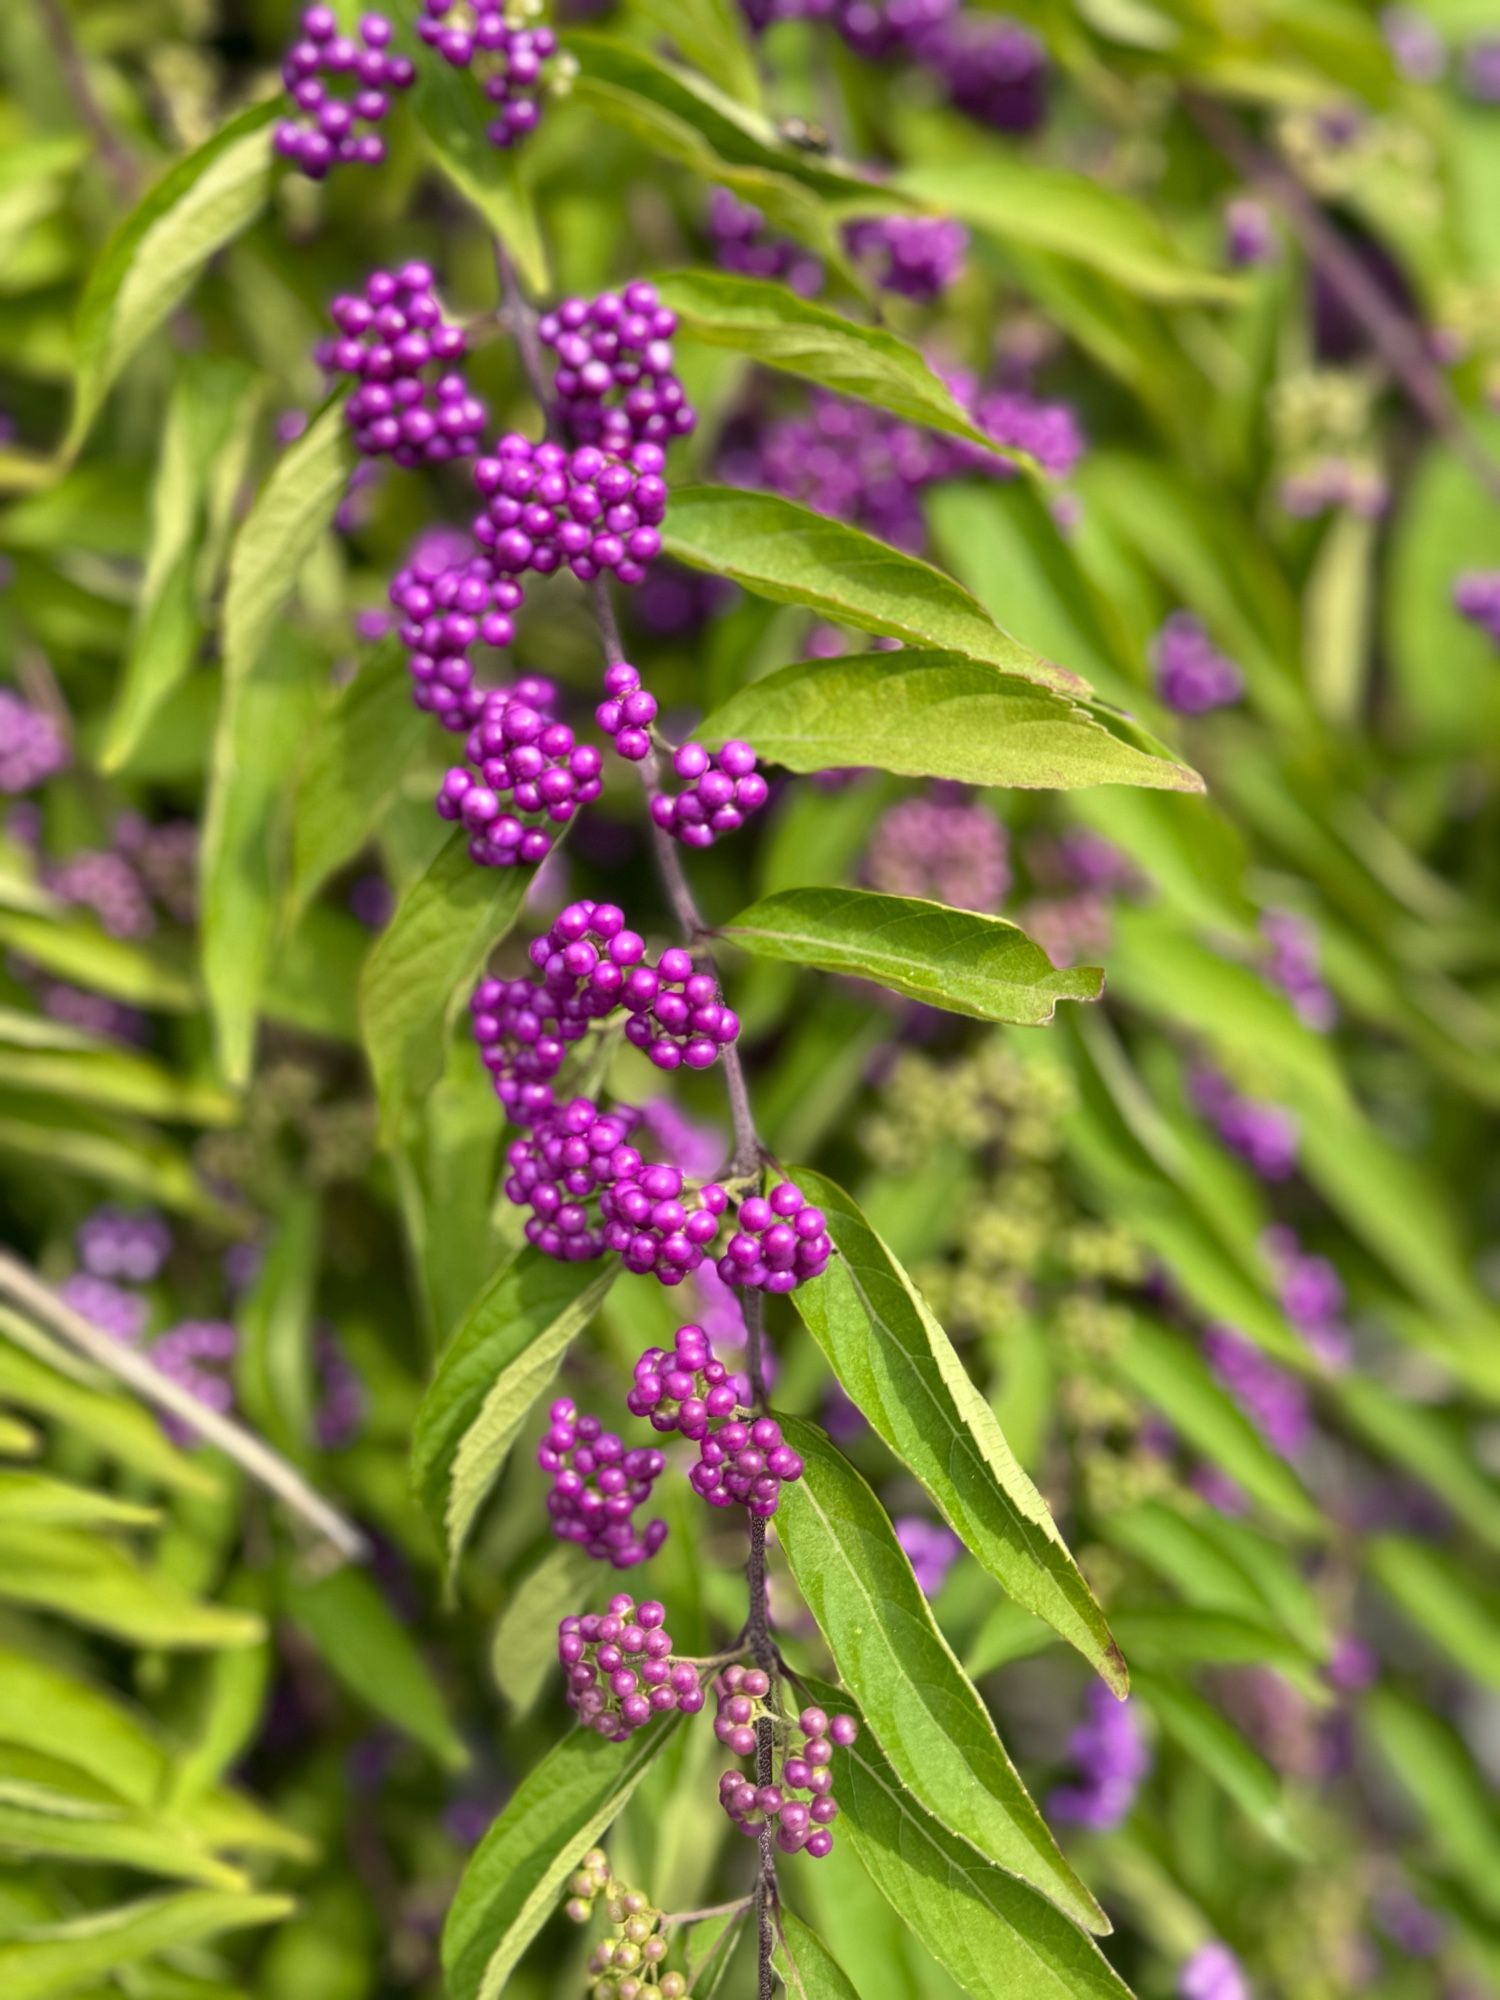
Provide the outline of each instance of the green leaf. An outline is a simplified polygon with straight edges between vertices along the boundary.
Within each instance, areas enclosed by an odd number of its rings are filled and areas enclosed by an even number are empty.
[[[1500,1489],[1477,1465],[1473,1441],[1455,1414],[1405,1399],[1374,1378],[1351,1371],[1332,1382],[1329,1391],[1342,1415],[1368,1444],[1427,1484],[1490,1549],[1500,1551]]]
[[[1136,1691],[1166,1734],[1276,1845],[1294,1854],[1306,1853],[1290,1827],[1279,1778],[1220,1712],[1182,1682],[1138,1669],[1135,1679]]]
[[[900,1779],[868,1729],[850,1747],[834,1749],[835,1791],[842,1807],[838,1840],[847,1840],[873,1883],[937,1961],[977,2000],[1129,2000],[1128,1991],[1090,1939],[1079,1932],[1046,1899],[989,1864],[974,1849],[931,1817]],[[812,1698],[834,1710],[849,1708],[837,1689],[811,1681]]]
[[[0,1943],[0,1988],[9,2000],[52,2000],[157,1955],[240,1929],[281,1921],[296,1908],[292,1900],[284,1896],[238,1894],[213,1890],[191,1890],[150,1898],[58,1922],[28,1928]]]
[[[247,1887],[240,1871],[212,1857],[183,1830],[157,1818],[40,1783],[0,1777],[0,1850],[32,1856],[112,1865],[219,1888]]]
[[[0,1096],[0,1152],[39,1161],[49,1173],[72,1172],[101,1185],[111,1197],[130,1192],[172,1209],[224,1224],[225,1211],[206,1190],[185,1153],[150,1127],[105,1114],[77,1101],[65,1104],[32,1094],[6,1093]]]
[[[1416,1540],[1391,1535],[1376,1537],[1366,1545],[1366,1562],[1372,1575],[1408,1618],[1465,1672],[1482,1685],[1500,1689],[1500,1600],[1463,1560]]]
[[[636,0],[635,10],[673,41],[686,59],[710,81],[752,112],[759,113],[763,110],[763,90],[744,15],[733,0]]]
[[[1082,173],[1042,165],[1013,148],[969,134],[960,160],[909,167],[896,177],[896,187],[923,203],[993,238],[1003,248],[1011,244],[1052,253],[1086,265],[1141,296],[1173,304],[1233,300],[1238,289],[1234,282],[1190,262],[1167,227],[1143,204]]]
[[[525,165],[525,149],[498,150],[486,136],[492,113],[476,75],[430,56],[407,33],[407,44],[416,54],[417,83],[411,94],[413,109],[435,163],[453,186],[500,238],[530,292],[545,293],[551,285],[547,256]],[[391,11],[410,31],[424,11],[417,0],[397,0]]]
[[[713,486],[693,486],[674,493],[663,539],[668,553],[689,566],[733,579],[755,595],[804,607],[837,624],[975,658],[1069,695],[1087,695],[1087,684],[1075,674],[1038,658],[997,626],[968,592],[940,571],[853,528],[774,495]]]
[[[1360,1704],[1359,1717],[1363,1730],[1373,1737],[1391,1771],[1421,1813],[1437,1853],[1451,1867],[1490,1917],[1500,1919],[1500,1825],[1497,1821],[1492,1790],[1478,1770],[1458,1733],[1427,1705],[1384,1687],[1371,1690]]]
[[[451,836],[426,872],[402,898],[394,917],[369,954],[361,982],[360,1009],[365,1043],[378,1091],[386,1133],[395,1134],[405,1110],[441,1076],[446,1045],[445,1024],[490,951],[516,920],[533,872],[526,868],[489,869],[477,865],[468,854],[468,835],[461,829]]]
[[[1133,1314],[1123,1342],[1109,1363],[1126,1384],[1153,1405],[1216,1467],[1231,1476],[1245,1491],[1292,1529],[1311,1534],[1320,1532],[1320,1514],[1289,1464],[1269,1448],[1255,1426],[1217,1381],[1193,1342],[1180,1334]]]
[[[451,1565],[456,1563],[481,1505],[499,1477],[513,1443],[533,1404],[546,1388],[569,1344],[594,1316],[619,1270],[614,1260],[599,1268],[557,1262],[528,1245],[490,1281],[473,1303],[445,1351],[417,1413],[412,1439],[412,1475],[416,1491],[442,1538]]]
[[[455,1894],[443,1932],[442,1957],[450,2000],[497,2000],[528,1945],[554,1913],[562,1884],[623,1808],[655,1758],[672,1738],[682,1718],[674,1715],[654,1721],[622,1745],[607,1743],[593,1732],[575,1728],[525,1777],[475,1852]]]
[[[794,2000],[859,2000],[858,1992],[817,1935],[788,1909],[780,1910],[779,1931],[773,1962],[789,1996]]]
[[[803,1478],[785,1490],[776,1525],[793,1572],[845,1683],[902,1782],[940,1823],[998,1866],[1044,1892],[1079,1922],[1105,1933],[1109,1922],[1062,1856],[1008,1757],[989,1713],[938,1629],[884,1509],[864,1480],[821,1433],[801,1420],[785,1419],[786,1436],[806,1462]]]
[[[786,890],[755,903],[721,928],[721,936],[754,955],[869,980],[915,1000],[972,1018],[1036,1026],[1051,1022],[1058,999],[1097,999],[1103,976],[1096,968],[1055,969],[1040,948],[1008,921],[931,902],[849,889]]]
[[[315,1190],[294,1189],[280,1210],[267,1252],[236,1319],[239,1341],[234,1373],[236,1395],[247,1422],[292,1455],[304,1450],[311,1439],[313,1394],[312,1324],[320,1247],[321,1205]]]
[[[1229,1519],[1205,1507],[1189,1515],[1158,1501],[1111,1513],[1101,1524],[1109,1541],[1144,1564],[1193,1606],[1241,1616],[1258,1623],[1270,1618],[1287,1636],[1325,1660],[1332,1647],[1326,1613],[1284,1547],[1245,1522]]]
[[[126,1396],[89,1388],[69,1379],[0,1340],[0,1398],[59,1425],[66,1433],[75,1434],[111,1459],[167,1489],[211,1497],[218,1489],[214,1474],[168,1440],[153,1417]]]
[[[0,945],[56,976],[137,1007],[183,1013],[197,1008],[200,999],[190,978],[163,957],[136,944],[111,937],[95,925],[81,918],[49,916],[14,909],[0,911]]]
[[[0,1649],[0,1740],[65,1759],[123,1801],[139,1807],[151,1806],[159,1799],[167,1770],[167,1758],[144,1721],[109,1694],[24,1651]]]
[[[410,1632],[387,1603],[374,1579],[348,1564],[323,1579],[306,1580],[288,1576],[282,1591],[287,1613],[313,1643],[324,1661],[358,1701],[428,1750],[449,1770],[463,1769],[469,1756],[449,1717],[444,1699]]]
[[[137,602],[135,627],[99,752],[100,765],[111,773],[127,765],[167,698],[192,669],[203,636],[199,601],[208,580],[200,572],[210,486],[226,454],[246,435],[246,418],[255,408],[254,376],[242,363],[216,356],[196,356],[187,360],[168,405],[153,492],[150,551]]]
[[[792,1300],[848,1395],[893,1452],[914,1472],[966,1546],[1015,1601],[1046,1620],[1121,1694],[1128,1688],[1128,1675],[1105,1618],[1067,1550],[1043,1499],[1016,1460],[991,1410],[909,1276],[843,1189],[809,1169],[789,1169],[798,1187],[825,1215],[837,1253],[823,1276],[797,1289]]]
[[[212,1125],[231,1123],[236,1109],[233,1099],[215,1085],[180,1077],[153,1059],[112,1047],[66,1050],[30,1050],[0,1049],[0,1086],[167,1121]]]
[[[678,315],[683,336],[746,355],[756,362],[883,409],[919,425],[958,436],[1023,466],[1032,464],[1025,454],[997,446],[987,433],[977,427],[949,389],[916,349],[884,329],[850,320],[776,282],[715,271],[691,269],[667,272],[653,279],[665,304]]]
[[[490,1668],[497,1686],[519,1716],[530,1712],[557,1664],[556,1633],[561,1619],[571,1613],[587,1594],[593,1573],[590,1560],[576,1544],[555,1541],[512,1589],[495,1626],[490,1647]]]
[[[1316,1662],[1304,1645],[1288,1637],[1264,1619],[1189,1605],[1155,1605],[1134,1610],[1122,1605],[1111,1613],[1116,1634],[1132,1660],[1147,1669],[1227,1664],[1256,1664],[1272,1668],[1291,1680],[1312,1701],[1322,1704],[1330,1697],[1316,1670]]]
[[[251,1614],[203,1602],[187,1594],[161,1570],[143,1568],[119,1546],[77,1530],[7,1522],[0,1525],[0,1599],[52,1611],[66,1619],[140,1646],[185,1649],[255,1644],[265,1635],[261,1620]]]
[[[38,1472],[0,1469],[0,1523],[35,1523],[60,1526],[91,1526],[152,1527],[162,1521],[160,1509],[116,1497],[105,1491],[60,1480]]]
[[[408,773],[418,764],[432,724],[411,702],[405,648],[392,636],[367,655],[354,679],[339,689],[314,722],[299,771],[293,814],[292,861],[289,897],[293,919],[302,913],[328,878],[352,859],[370,841]]]
[[[272,159],[271,127],[280,113],[280,99],[270,99],[248,107],[168,171],[119,228],[94,265],[79,309],[76,340],[78,370],[73,417],[65,450],[70,456],[82,442],[120,371],[190,290],[206,261],[254,220],[269,195]]]
[[[1202,780],[1187,767],[1142,750],[1113,733],[1107,711],[1095,711],[1044,689],[1045,662],[1026,679],[997,672],[989,665],[952,653],[908,649],[789,665],[739,690],[693,733],[713,747],[732,737],[749,739],[763,758],[797,772],[870,766],[904,776],[937,778],[981,786],[1068,790],[1095,785],[1134,785],[1183,791],[1201,790]]]

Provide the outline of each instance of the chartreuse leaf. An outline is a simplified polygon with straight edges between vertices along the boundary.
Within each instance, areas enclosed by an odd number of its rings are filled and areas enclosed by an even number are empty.
[[[372,1577],[348,1565],[317,1581],[287,1577],[282,1596],[288,1614],[314,1644],[325,1663],[357,1699],[409,1737],[426,1747],[447,1769],[462,1769],[469,1757],[453,1726],[442,1696],[410,1632],[391,1609]]]
[[[199,1004],[192,980],[162,955],[113,937],[83,919],[8,909],[0,911],[0,945],[48,972],[134,1006],[160,1011],[189,1011]]]
[[[682,1720],[675,1713],[654,1722],[621,1745],[607,1743],[595,1733],[575,1728],[524,1778],[472,1857],[449,1910],[441,1943],[449,2000],[497,2000],[527,1946],[553,1914],[564,1882],[622,1809]]]
[[[246,414],[254,415],[254,376],[242,363],[222,357],[196,356],[185,361],[168,406],[153,491],[150,549],[137,604],[135,627],[100,750],[100,763],[111,772],[127,764],[164,702],[192,668],[202,636],[200,597],[209,580],[200,573],[210,488],[226,451],[244,434]]]
[[[777,1530],[800,1589],[828,1645],[841,1676],[901,1781],[937,1820],[995,1865],[1040,1889],[1078,1922],[1107,1933],[1109,1922],[1066,1862],[1011,1763],[988,1712],[941,1634],[882,1505],[863,1479],[820,1431],[800,1420],[785,1419],[787,1439],[806,1461],[803,1478],[784,1492]]]
[[[273,98],[247,108],[170,169],[125,220],[94,265],[79,309],[76,338],[78,369],[73,417],[66,448],[71,455],[83,441],[119,372],[188,292],[205,263],[255,218],[268,196],[272,162],[271,128],[280,108]]]
[[[1324,1610],[1284,1547],[1246,1522],[1226,1518],[1205,1506],[1190,1515],[1157,1501],[1110,1513],[1100,1524],[1109,1540],[1165,1580],[1191,1606],[1230,1613],[1258,1622],[1269,1617],[1286,1636],[1326,1660],[1332,1645]]]
[[[451,1564],[456,1563],[478,1511],[502,1471],[510,1449],[533,1404],[548,1384],[570,1342],[591,1321],[618,1271],[613,1260],[601,1268],[554,1261],[528,1245],[479,1293],[443,1354],[415,1418],[412,1447],[412,1475],[417,1494],[442,1537]]]
[[[0,1521],[0,1599],[54,1612],[68,1620],[139,1646],[186,1650],[254,1644],[264,1636],[263,1622],[253,1614],[200,1601],[179,1587],[163,1570],[142,1567],[118,1545],[79,1530]]]
[[[125,1396],[91,1388],[69,1379],[8,1343],[0,1340],[0,1398],[42,1418],[49,1419],[118,1462],[166,1489],[210,1496],[218,1490],[213,1473],[168,1441],[154,1418]]]
[[[214,748],[200,870],[203,888],[202,965],[222,1066],[230,1081],[242,1084],[250,1069],[255,1025],[273,940],[281,844],[274,831],[277,811],[315,710],[314,661],[301,647],[268,643],[308,557],[332,520],[353,464],[353,446],[340,399],[332,399],[281,458],[244,522],[231,555],[223,618],[224,687]]]
[[[1087,265],[1142,296],[1172,303],[1229,299],[1235,295],[1235,283],[1190,262],[1164,224],[1142,203],[1103,185],[1094,177],[1037,163],[1012,147],[969,136],[962,160],[909,167],[895,178],[898,189],[1006,245],[1011,243],[1056,254]]]
[[[692,486],[674,494],[664,533],[666,551],[689,566],[733,579],[755,595],[805,607],[837,624],[960,654],[1068,694],[1085,695],[1089,688],[1076,674],[1040,658],[995,624],[970,594],[942,572],[853,528],[779,496],[724,487]]]
[[[203,1888],[148,1898],[62,1921],[29,1927],[0,1942],[0,1989],[8,2000],[55,2000],[159,1954],[208,1940],[223,1933],[280,1921],[295,1909],[294,1900],[286,1896],[241,1894]]]
[[[1067,790],[1098,785],[1134,785],[1181,791],[1202,789],[1196,772],[1125,741],[1092,710],[1042,687],[1037,676],[1022,679],[957,653],[908,649],[790,665],[742,688],[694,731],[711,747],[733,737],[751,740],[763,758],[797,772],[868,766],[906,776],[939,778],[981,786]]]
[[[545,292],[550,284],[547,254],[524,166],[525,149],[497,149],[486,136],[492,110],[473,76],[429,55],[419,55],[412,106],[434,161],[452,185],[498,235],[530,291]],[[410,31],[424,12],[419,0],[396,0],[391,11]],[[415,53],[422,48],[408,32],[408,48]]]
[[[1330,1698],[1307,1646],[1285,1635],[1263,1616],[1258,1618],[1182,1604],[1164,1604],[1134,1609],[1122,1606],[1112,1612],[1114,1628],[1131,1661],[1147,1669],[1224,1664],[1260,1664],[1277,1670],[1295,1683],[1313,1702],[1324,1703]]]
[[[65,1759],[127,1804],[150,1806],[159,1796],[167,1766],[166,1756],[145,1723],[114,1697],[28,1653],[0,1649],[0,1741]]]
[[[55,1772],[67,1773],[50,1758],[38,1759],[38,1773],[3,1768],[17,1762],[0,1754],[0,1850],[62,1861],[111,1864],[156,1875],[222,1888],[247,1887],[241,1871],[212,1857],[187,1831],[162,1819],[100,1798],[94,1786],[82,1791],[55,1781]]]
[[[267,1252],[237,1316],[239,1339],[234,1368],[237,1399],[248,1423],[271,1438],[281,1450],[295,1453],[305,1447],[311,1434],[313,1390],[312,1321],[320,1241],[321,1205],[314,1189],[295,1189],[281,1208]]]
[[[105,1045],[70,1049],[20,1049],[0,1047],[0,1086],[166,1121],[215,1125],[230,1123],[235,1113],[234,1100],[213,1083],[181,1077],[152,1058]]]
[[[840,1802],[839,1840],[847,1839],[871,1880],[935,1959],[977,2000],[1128,2000],[1128,1991],[1096,1947],[1045,1898],[986,1861],[980,1853],[930,1815],[921,1800],[906,1788],[867,1719],[854,1745],[834,1749],[834,1789]],[[809,1680],[811,1696],[831,1712],[848,1711],[851,1703],[837,1688]]]
[[[1025,465],[1027,456],[1000,448],[974,422],[917,350],[884,329],[852,321],[776,282],[715,271],[691,269],[665,273],[654,280],[664,304],[677,314],[683,336],[744,354],[754,361],[888,411],[917,424],[957,436]]]
[[[160,1509],[115,1497],[106,1491],[61,1480],[42,1473],[22,1470],[0,1469],[0,1523],[18,1522],[60,1526],[147,1527],[156,1525],[162,1520]]]
[[[367,959],[360,986],[360,1011],[366,1048],[376,1084],[386,1134],[395,1134],[405,1109],[441,1075],[446,1045],[446,1022],[461,993],[518,915],[532,872],[524,868],[490,869],[476,865],[468,854],[468,835],[461,829],[452,835],[423,876],[409,889]]]
[[[779,1934],[774,1954],[774,1964],[788,1994],[794,2000],[860,2000],[857,1991],[820,1938],[789,1910],[781,1909]]]
[[[1436,1849],[1490,1916],[1500,1918],[1500,1826],[1492,1790],[1475,1766],[1459,1734],[1430,1707],[1384,1686],[1366,1694],[1358,1712],[1363,1729],[1374,1739],[1393,1775],[1420,1811]]]
[[[693,68],[752,112],[763,111],[763,93],[759,72],[747,30],[746,18],[732,0],[636,0],[636,10],[671,39]]]
[[[785,890],[748,907],[722,928],[721,935],[753,955],[865,979],[935,1007],[982,1020],[1041,1026],[1051,1020],[1059,999],[1097,999],[1103,980],[1097,968],[1055,969],[1040,948],[1008,921],[919,900],[838,887]]]
[[[1321,1517],[1291,1467],[1267,1445],[1251,1421],[1220,1386],[1195,1346],[1183,1336],[1134,1314],[1110,1363],[1126,1384],[1153,1405],[1212,1463],[1288,1526],[1304,1533],[1318,1533]]]
[[[1136,1692],[1175,1745],[1227,1794],[1234,1804],[1278,1845],[1293,1853],[1304,1852],[1289,1823],[1278,1776],[1216,1708],[1179,1680],[1156,1672],[1136,1671]]]
[[[575,1543],[555,1542],[512,1589],[495,1625],[490,1648],[491,1671],[497,1686],[519,1715],[529,1711],[557,1663],[556,1638],[557,1625],[581,1600],[591,1575],[591,1560]]]
[[[224,1222],[224,1211],[203,1186],[185,1152],[150,1127],[108,1114],[75,1100],[63,1103],[39,1094],[3,1092],[0,1096],[0,1152],[41,1161],[49,1173],[70,1172],[99,1184],[116,1196],[128,1191],[176,1210]]]
[[[946,1334],[901,1265],[843,1188],[807,1168],[789,1170],[808,1200],[823,1211],[837,1252],[824,1275],[797,1289],[792,1300],[848,1395],[888,1446],[919,1479],[966,1546],[1015,1601],[1044,1619],[1073,1644],[1119,1694],[1128,1686],[1128,1674],[1101,1611],[1056,1529],[1046,1503],[1018,1464],[988,1404],[970,1379]]]
[[[384,641],[363,660],[356,676],[333,695],[314,722],[300,768],[293,811],[290,901],[293,918],[301,914],[327,878],[352,859],[371,838],[409,771],[419,762],[431,723],[410,699],[405,650],[396,637]]]
[[[1412,1622],[1468,1675],[1483,1685],[1500,1689],[1500,1601],[1467,1564],[1443,1551],[1410,1538],[1391,1535],[1374,1538],[1366,1547],[1366,1561],[1373,1576]]]
[[[0,1456],[8,1458],[29,1458],[39,1455],[43,1442],[41,1435],[35,1428],[9,1411],[0,1410]]]

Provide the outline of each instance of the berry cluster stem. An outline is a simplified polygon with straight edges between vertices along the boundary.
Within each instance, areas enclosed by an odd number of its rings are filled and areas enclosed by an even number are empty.
[[[545,421],[551,422],[551,397],[535,317],[504,248],[496,240],[495,258],[507,323],[515,338],[525,377]],[[776,1683],[781,1663],[770,1632],[764,1519],[751,1515],[746,1570],[749,1600],[746,1634],[756,1664]],[[652,821],[655,849],[666,894],[689,947],[716,971],[705,941],[709,935],[674,841]],[[769,1824],[761,1831],[754,1901],[758,1936],[758,2000],[772,2000],[774,1984],[773,1959],[778,1898],[773,1837]],[[755,1125],[745,1074],[737,1048],[730,1044],[721,1054],[735,1142],[731,1172],[741,1175],[757,1171],[765,1156]],[[766,1410],[765,1351],[761,1296],[751,1289],[743,1297],[752,1396],[758,1410]],[[593,607],[608,664],[626,658],[607,580],[601,576],[592,584]],[[757,1725],[757,1782],[764,1786],[773,1780],[773,1726],[768,1716]],[[640,766],[648,799],[659,783],[655,755]]]

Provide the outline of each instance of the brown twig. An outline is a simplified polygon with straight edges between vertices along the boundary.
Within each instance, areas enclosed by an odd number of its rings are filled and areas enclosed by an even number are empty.
[[[1184,100],[1192,117],[1217,151],[1260,196],[1277,209],[1322,277],[1364,327],[1374,348],[1415,409],[1453,449],[1491,496],[1500,499],[1500,465],[1475,435],[1458,400],[1428,350],[1421,328],[1391,302],[1297,175],[1258,146],[1223,106],[1194,92]]]

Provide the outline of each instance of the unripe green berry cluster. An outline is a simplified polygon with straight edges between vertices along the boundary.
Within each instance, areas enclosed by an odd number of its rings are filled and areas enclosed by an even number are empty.
[[[570,1878],[565,1914],[579,1925],[591,1921],[599,1897],[604,1899],[605,1913],[616,1934],[599,1941],[588,1962],[590,2000],[689,2000],[688,1981],[680,1971],[662,1969],[670,1948],[662,1911],[654,1907],[643,1890],[629,1886],[612,1874],[605,1851],[595,1848],[585,1855],[578,1871]]]

